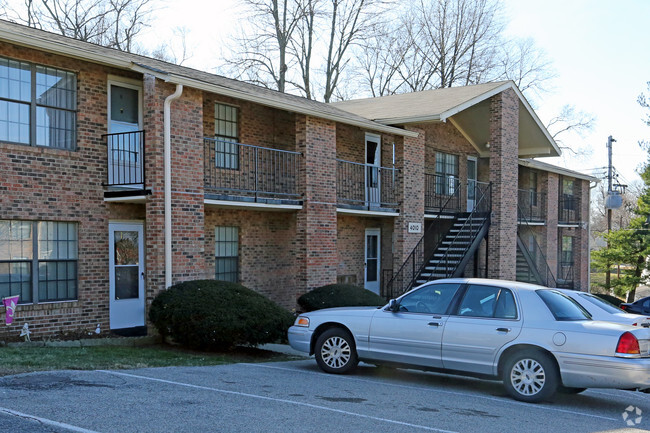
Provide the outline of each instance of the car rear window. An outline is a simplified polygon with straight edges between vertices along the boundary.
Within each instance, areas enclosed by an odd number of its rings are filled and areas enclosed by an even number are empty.
[[[621,313],[624,311],[609,302],[598,297],[590,294],[582,293],[578,295],[580,296],[608,313],[613,314]]]
[[[581,306],[574,300],[567,296],[555,290],[537,290],[536,292],[544,302],[557,321],[568,321],[591,320],[591,315]]]

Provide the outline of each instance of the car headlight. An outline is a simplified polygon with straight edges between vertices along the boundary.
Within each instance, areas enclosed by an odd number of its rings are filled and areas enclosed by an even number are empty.
[[[296,320],[294,324],[295,326],[308,327],[309,325],[309,318],[305,316],[299,316]]]

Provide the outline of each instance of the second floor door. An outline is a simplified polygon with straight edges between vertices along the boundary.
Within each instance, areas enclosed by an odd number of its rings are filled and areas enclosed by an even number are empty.
[[[472,212],[476,204],[476,196],[477,174],[477,157],[468,157],[467,162],[467,211]]]
[[[381,140],[380,136],[373,134],[366,134],[365,138],[366,156],[365,172],[366,195],[366,204],[369,206],[378,206],[381,202],[380,167],[381,165]]]
[[[143,144],[141,98],[141,87],[134,84],[109,81],[108,86],[108,138],[107,143],[109,150],[109,184],[122,187],[142,187],[144,179],[143,173]]]

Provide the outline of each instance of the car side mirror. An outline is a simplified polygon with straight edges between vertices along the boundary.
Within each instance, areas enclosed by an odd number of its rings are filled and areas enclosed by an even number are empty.
[[[392,312],[397,312],[399,309],[399,303],[395,300],[397,299],[390,299],[388,305],[388,310]]]

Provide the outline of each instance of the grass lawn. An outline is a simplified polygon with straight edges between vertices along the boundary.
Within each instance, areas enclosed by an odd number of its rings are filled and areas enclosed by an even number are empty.
[[[230,352],[220,353],[191,351],[168,345],[153,345],[151,346],[131,347],[113,346],[71,347],[0,347],[0,376],[36,371],[71,369],[77,370],[112,369],[124,369],[171,366],[205,366],[245,362],[268,362],[298,359],[298,357],[252,348],[239,348]]]

